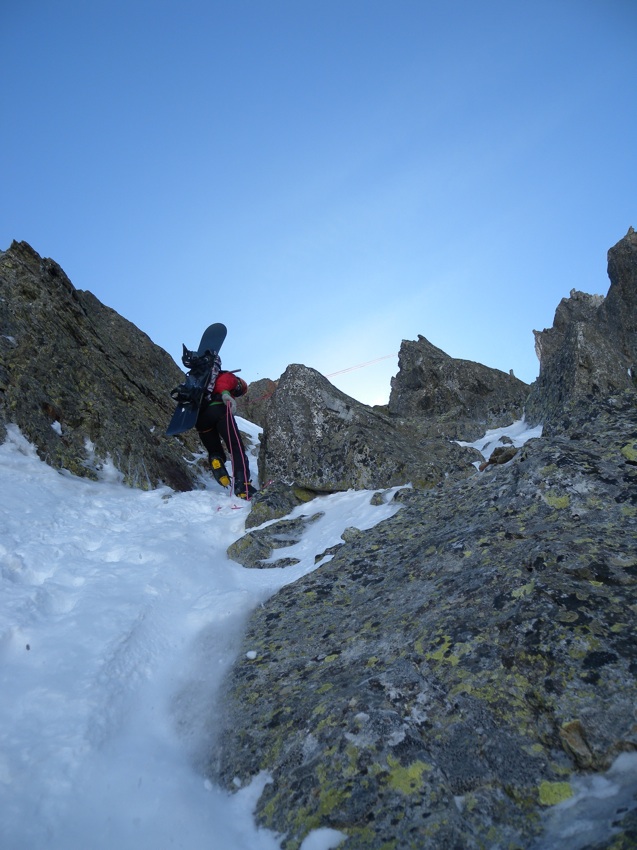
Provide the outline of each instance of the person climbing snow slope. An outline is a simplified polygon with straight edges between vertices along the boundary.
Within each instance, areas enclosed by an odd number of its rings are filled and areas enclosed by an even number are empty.
[[[213,385],[208,387],[196,423],[196,428],[203,444],[208,453],[213,474],[217,482],[226,487],[230,486],[231,480],[225,465],[226,453],[221,441],[225,444],[232,460],[235,494],[240,498],[249,500],[257,492],[251,483],[248,457],[235,419],[236,407],[235,399],[247,393],[247,383],[231,371],[219,371]]]

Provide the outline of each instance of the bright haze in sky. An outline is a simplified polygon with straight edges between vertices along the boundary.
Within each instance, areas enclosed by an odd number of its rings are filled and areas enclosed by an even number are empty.
[[[78,289],[87,289],[139,327],[179,362],[182,342],[194,348],[205,325],[222,320],[230,330],[222,353],[224,368],[240,368],[245,379],[278,378],[289,363],[303,363],[329,375],[369,363],[331,378],[346,393],[368,403],[386,402],[401,340],[423,336],[452,356],[477,361],[532,382],[539,371],[532,330],[551,326],[556,306],[573,289],[606,294],[606,251],[637,224],[637,107],[637,3],[633,0],[482,0],[125,0],[28,0],[5,3],[0,14],[2,204],[0,208],[0,250],[19,239],[60,264]]]

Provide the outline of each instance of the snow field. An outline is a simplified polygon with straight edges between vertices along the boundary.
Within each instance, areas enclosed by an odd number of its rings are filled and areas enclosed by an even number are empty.
[[[252,811],[268,777],[260,777],[249,787],[231,797],[204,780],[202,770],[215,733],[215,699],[220,683],[235,658],[249,612],[283,585],[315,568],[314,555],[337,542],[346,526],[369,527],[397,510],[395,506],[370,507],[370,493],[342,494],[304,506],[305,513],[326,512],[293,551],[302,561],[293,567],[247,570],[226,558],[226,548],[243,533],[248,505],[210,481],[210,489],[178,494],[166,488],[145,492],[125,488],[108,465],[99,483],[55,471],[42,462],[14,428],[0,451],[0,728],[0,846],[12,850],[82,846],[100,848],[184,847],[190,850],[269,850],[281,846],[277,837],[253,826]],[[336,846],[334,830],[318,830],[307,838],[306,849],[324,850]]]

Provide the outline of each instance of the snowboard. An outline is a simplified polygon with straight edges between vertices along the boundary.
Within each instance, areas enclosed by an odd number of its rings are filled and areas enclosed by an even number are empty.
[[[214,368],[218,371],[221,364],[218,354],[227,333],[226,327],[221,323],[213,323],[205,330],[196,351],[190,351],[183,345],[182,363],[188,370],[185,381],[171,392],[171,397],[178,403],[165,433],[169,436],[183,433],[195,425],[205,390],[211,378]]]

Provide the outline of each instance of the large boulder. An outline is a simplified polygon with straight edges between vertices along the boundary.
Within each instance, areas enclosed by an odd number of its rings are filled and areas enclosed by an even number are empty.
[[[356,401],[340,391],[316,370],[297,364],[289,366],[278,382],[278,387],[269,402],[259,456],[259,477],[262,482],[278,481],[318,492],[332,492],[350,489],[370,489],[410,483],[417,487],[430,487],[447,477],[464,477],[475,472],[471,462],[482,458],[474,450],[461,447],[447,439],[420,435],[380,411]]]
[[[618,392],[637,389],[637,235],[631,227],[626,236],[608,251],[608,272],[611,283],[607,296],[589,295],[572,289],[569,298],[562,299],[556,311],[552,328],[534,332],[540,365],[539,376],[533,387],[526,406],[527,418],[534,423],[543,422],[548,430],[562,428],[572,406],[598,399],[604,399]]]
[[[57,263],[39,256],[26,242],[13,242],[8,250],[0,253],[0,432],[10,423],[16,424],[48,463],[82,476],[95,477],[109,457],[128,484],[144,488],[155,487],[162,482],[178,490],[190,489],[197,483],[198,469],[190,462],[198,441],[191,434],[179,439],[163,436],[174,407],[169,391],[184,378],[171,357],[134,326],[87,291],[77,290]]]
[[[606,770],[619,754],[637,750],[637,647],[634,637],[637,577],[637,450],[633,398],[628,392],[583,410],[569,433],[529,441],[509,464],[428,491],[404,489],[398,495],[403,507],[394,517],[345,541],[330,562],[278,592],[254,612],[227,683],[219,748],[210,754],[210,775],[233,791],[264,770],[271,778],[256,807],[257,822],[283,836],[284,850],[297,850],[307,833],[322,826],[344,832],[348,850],[438,850],[562,846],[541,837],[544,811],[573,794],[570,778]],[[617,841],[590,844],[592,849],[635,846],[634,803],[615,807],[607,805],[607,823],[595,825]],[[255,536],[245,543],[257,553],[256,568],[272,544]],[[284,541],[289,529],[282,525],[270,531]]]
[[[524,404],[530,387],[512,375],[474,362],[451,357],[420,335],[416,341],[403,341],[399,353],[399,371],[392,380],[388,411],[394,416],[418,421],[433,434],[443,434],[450,438],[465,440],[476,439],[490,429],[509,425],[523,416]]]

